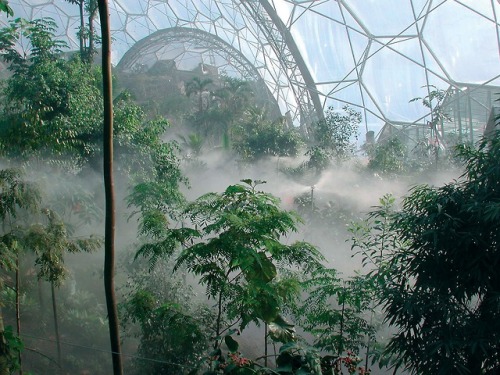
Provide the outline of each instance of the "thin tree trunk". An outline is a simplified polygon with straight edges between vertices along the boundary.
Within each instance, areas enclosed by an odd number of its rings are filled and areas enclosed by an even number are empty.
[[[94,25],[94,21],[98,8],[96,4],[96,0],[90,0],[89,3],[89,16],[88,20],[89,36],[89,45],[87,57],[88,62],[91,63],[93,62],[93,58],[95,51],[95,44]]]
[[[87,56],[87,60],[89,64],[92,63],[93,59],[94,51],[94,33],[93,20],[94,16],[92,13],[89,17],[88,23],[89,31],[89,44]]]
[[[264,356],[265,354],[264,360],[264,364],[266,368],[268,365],[268,347],[267,343],[268,329],[268,325],[269,324],[265,323],[265,327],[264,342],[264,349],[265,351]]]
[[[53,282],[51,282],[51,295],[52,301],[53,319],[55,334],[57,350],[57,354],[58,364],[60,368],[61,366],[61,357],[62,359],[61,352],[60,335],[59,330],[58,319],[57,306],[55,294],[55,287]]]
[[[16,296],[15,301],[16,299],[16,324],[17,334],[19,338],[21,334],[20,306],[20,282],[19,259],[19,251],[16,257],[16,274],[15,272],[16,283],[15,290]],[[23,375],[22,364],[22,356],[20,350],[18,354],[19,368],[19,375]]]
[[[344,329],[344,323],[345,303],[345,289],[344,287],[343,294],[343,298],[341,312],[340,331],[340,337],[338,351],[338,355],[339,357],[342,355],[343,349],[344,351],[343,345],[344,337],[343,339]]]
[[[80,0],[79,4],[80,22],[80,38],[79,36],[80,42],[80,57],[83,62],[84,58],[84,51],[85,47],[84,36],[85,29],[84,16],[84,0]]]
[[[222,288],[220,292],[219,291],[218,306],[218,312],[216,322],[216,343],[214,348],[218,347],[217,346],[218,339],[217,339],[220,335],[221,326],[222,312],[222,301],[223,293]]]
[[[109,22],[108,5],[107,0],[98,0],[98,6],[101,24],[102,50],[103,92],[104,115],[103,144],[103,168],[106,203],[105,226],[105,250],[104,273],[104,283],[108,316],[110,340],[112,353],[113,371],[113,375],[123,375],[123,370],[122,366],[118,314],[114,286],[115,256],[115,198],[113,174],[113,117],[111,63],[111,43]]]
[[[37,281],[37,287],[39,303],[39,315],[42,320],[45,320],[45,306],[44,295],[43,290],[42,281],[43,280],[39,279]]]

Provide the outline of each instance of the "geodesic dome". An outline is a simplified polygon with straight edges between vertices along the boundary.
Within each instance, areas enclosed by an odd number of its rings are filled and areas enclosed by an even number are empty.
[[[110,7],[113,42],[113,62],[119,67],[130,68],[135,64],[150,64],[162,60],[174,60],[188,69],[200,65],[214,66],[224,73],[256,77],[263,81],[276,100],[282,113],[287,113],[295,125],[306,125],[322,117],[324,109],[329,106],[338,109],[347,104],[361,111],[366,131],[377,131],[384,125],[390,125],[390,129],[425,129],[432,109],[410,99],[427,96],[435,87],[447,91],[444,104],[450,119],[441,131],[454,131],[473,140],[475,134],[483,129],[500,90],[500,1],[496,0],[177,0],[149,0],[145,1],[111,0]],[[61,0],[11,0],[16,17],[34,18],[53,17],[61,27],[61,33],[76,50],[78,43],[76,33],[79,23],[78,7]]]

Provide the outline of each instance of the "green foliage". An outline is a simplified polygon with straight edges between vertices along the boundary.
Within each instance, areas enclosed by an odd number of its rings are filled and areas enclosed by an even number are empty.
[[[8,217],[16,218],[18,211],[24,209],[32,210],[37,208],[41,200],[40,192],[34,184],[25,181],[23,173],[19,170],[13,169],[2,169],[0,172],[0,217],[3,221]]]
[[[193,79],[186,83],[186,96],[197,95],[198,97],[198,110],[200,113],[204,110],[203,99],[203,92],[207,91],[210,86],[213,82],[213,80],[208,78],[206,79],[202,79],[198,77],[193,77]]]
[[[165,262],[161,262],[152,269],[146,271],[140,262],[136,262],[133,267],[127,290],[127,294],[120,307],[124,326],[130,334],[138,337],[140,341],[138,355],[143,359],[137,359],[134,366],[137,374],[147,372],[148,374],[185,373],[183,369],[196,367],[209,342],[213,318],[208,308],[200,303],[196,303],[196,297],[190,288],[181,281],[173,279],[169,265]]]
[[[0,148],[6,156],[27,158],[33,155],[55,166],[66,166],[66,170],[79,172],[85,167],[100,171],[102,167],[102,122],[103,112],[99,70],[77,58],[65,59],[61,53],[66,46],[54,37],[55,23],[49,19],[30,21],[18,19],[0,31],[0,49],[5,55],[13,75],[7,81],[4,92],[6,99],[2,111],[0,138]],[[177,155],[178,149],[175,143],[164,142],[161,138],[168,129],[168,121],[160,118],[148,119],[143,110],[132,101],[129,94],[124,91],[114,99],[114,130],[116,162],[121,175],[134,178],[136,182],[155,180],[173,184],[174,191],[181,178]],[[21,54],[16,46],[26,40],[26,49]]]
[[[308,272],[321,266],[322,257],[312,245],[304,242],[296,242],[290,245],[281,244],[281,237],[296,229],[300,219],[294,214],[280,209],[278,200],[271,195],[254,189],[263,181],[243,180],[244,184],[231,185],[222,193],[208,193],[189,204],[185,212],[194,227],[169,230],[169,239],[175,239],[182,242],[187,246],[176,259],[175,270],[183,267],[200,277],[200,283],[206,287],[207,296],[218,301],[218,311],[216,335],[221,334],[223,317],[238,322],[242,330],[252,320],[257,323],[261,320],[270,323],[278,319],[281,307],[285,300],[291,297],[290,289],[296,285],[288,278],[280,276],[277,270],[282,267],[299,267]],[[158,259],[165,242],[161,241],[146,250],[141,249],[142,253],[154,261]],[[167,256],[173,252],[168,249]]]
[[[22,341],[15,333],[12,326],[8,326],[3,329],[3,322],[2,324],[0,334],[0,374],[4,375],[12,374],[20,369],[19,357],[19,353],[24,349],[24,345]]]
[[[142,108],[132,102],[129,92],[122,92],[114,101],[115,121],[115,129],[116,159],[123,174],[130,177],[136,182],[155,182],[160,183],[164,186],[169,185],[176,191],[180,182],[186,182],[179,169],[178,146],[175,142],[163,142],[162,137],[169,128],[169,123],[163,118],[148,119]]]
[[[254,161],[266,156],[297,156],[303,142],[297,130],[293,129],[288,129],[284,118],[280,118],[274,121],[268,120],[259,116],[250,116],[247,120],[236,126],[232,134],[233,148],[245,161]]]
[[[200,156],[203,146],[204,140],[204,138],[198,134],[194,133],[190,133],[187,137],[180,135],[179,138],[180,138],[182,142],[181,146],[183,149],[188,151],[188,156],[187,154],[188,159],[191,156],[196,157]]]
[[[8,16],[14,16],[14,13],[11,7],[8,5],[8,1],[6,0],[0,0],[0,11],[7,13]]]
[[[41,210],[47,220],[47,224],[38,223],[31,226],[25,238],[24,247],[35,252],[36,256],[35,264],[38,268],[38,277],[59,286],[66,276],[67,272],[64,266],[64,256],[65,252],[71,253],[86,252],[91,252],[96,250],[102,245],[102,239],[94,237],[71,239],[70,235],[67,231],[63,222],[55,212],[47,209]]]
[[[367,320],[369,313],[373,313],[372,300],[373,302],[374,289],[369,280],[359,276],[353,277],[347,280],[342,280],[334,269],[320,269],[313,274],[311,278],[305,281],[305,289],[308,293],[307,297],[302,303],[297,313],[298,321],[305,330],[313,334],[315,338],[314,346],[325,352],[336,353],[339,357],[347,351],[357,353],[361,347],[366,346],[368,339],[372,339],[374,334],[374,328]]]
[[[444,121],[449,119],[449,115],[444,111],[443,104],[444,100],[448,97],[448,92],[445,90],[439,89],[432,85],[427,86],[428,91],[428,95],[424,97],[418,97],[411,100],[409,102],[421,101],[423,105],[431,111],[432,120],[431,121],[432,127],[436,130],[436,126]]]
[[[385,215],[385,211],[379,210],[371,214],[374,222],[384,226],[378,228],[377,245],[372,247],[363,244],[364,248],[372,248],[366,254],[367,258],[375,263],[376,267],[372,274],[379,283],[379,299],[387,315],[387,321],[398,329],[388,345],[388,352],[397,356],[412,373],[457,374],[482,374],[498,370],[500,365],[498,361],[500,281],[497,270],[500,263],[498,244],[500,210],[498,206],[500,186],[500,138],[498,132],[493,138],[482,140],[477,149],[465,146],[459,148],[459,156],[463,158],[465,165],[465,172],[461,179],[442,187],[418,186],[412,189],[411,194],[405,198],[401,211]]]
[[[297,167],[285,170],[286,173],[296,177],[300,177],[308,174],[311,172],[318,175],[332,164],[332,162],[341,163],[351,158],[356,154],[357,148],[356,141],[357,141],[359,125],[361,121],[361,114],[348,106],[344,106],[342,111],[338,111],[331,107],[326,110],[325,119],[312,124],[310,134],[309,144],[305,153],[307,160]]]
[[[389,194],[385,194],[379,201],[379,205],[369,212],[366,219],[362,221],[352,223],[349,230],[352,234],[351,240],[352,244],[351,248],[362,256],[362,262],[364,266],[371,267],[375,265],[379,267],[384,265],[382,261],[384,255],[392,254],[393,249],[404,248],[404,243],[395,234],[392,227],[396,201],[395,197]]]
[[[403,173],[407,171],[408,158],[406,146],[402,142],[399,137],[395,136],[385,140],[368,146],[366,149],[367,154],[369,158],[368,169],[382,174],[391,176]]]
[[[35,212],[39,206],[41,198],[39,189],[33,184],[25,181],[24,176],[19,170],[9,169],[4,169],[0,171],[0,215],[3,230],[0,239],[0,268],[7,270],[14,270],[16,257],[18,256],[19,244],[24,234],[22,228],[15,220],[22,211],[27,212]]]
[[[349,159],[356,153],[356,144],[358,128],[361,121],[361,114],[348,106],[343,106],[342,112],[334,110],[331,106],[326,111],[325,116],[325,120],[313,124],[312,129],[312,137],[314,141],[314,145],[329,153],[331,158],[338,161]]]
[[[12,169],[0,170],[0,216],[2,223],[2,231],[0,237],[0,269],[7,271],[16,270],[24,234],[23,229],[18,222],[20,219],[20,212],[32,212],[36,210],[40,202],[40,193],[35,185],[25,181],[25,177],[20,171]],[[2,309],[4,301],[0,301],[0,373],[5,374],[10,374],[20,368],[19,358],[19,354],[23,348],[23,343],[13,332],[11,326],[4,328]],[[0,293],[4,288],[3,275],[0,275]]]
[[[249,322],[261,320],[270,323],[278,317],[284,294],[279,295],[280,285],[286,281],[278,277],[277,267],[301,267],[307,272],[319,267],[322,257],[312,245],[302,242],[285,245],[280,242],[281,237],[296,229],[299,218],[294,214],[280,209],[278,200],[269,194],[254,190],[259,181],[243,180],[245,184],[229,186],[222,194],[212,193],[206,194],[190,204],[186,212],[196,229],[191,238],[195,243],[183,250],[177,261],[176,269],[184,264],[187,269],[200,277],[200,282],[205,285],[208,297],[219,299],[219,311],[225,310],[229,319],[239,319],[241,328],[245,327]]]
[[[124,318],[139,323],[141,331],[141,340],[138,352],[141,357],[154,359],[161,358],[160,363],[151,363],[146,360],[139,360],[138,366],[140,366],[141,373],[160,374],[171,372],[179,373],[180,368],[192,366],[196,363],[198,353],[205,349],[208,339],[207,332],[203,328],[199,319],[188,312],[180,305],[170,302],[164,302],[159,305],[155,303],[153,294],[143,291],[131,297],[128,302],[128,310]]]
[[[10,156],[20,156],[33,155],[44,156],[44,151],[50,151],[52,160],[59,158],[61,162],[65,161],[63,155],[72,155],[72,165],[80,166],[82,162],[93,156],[101,148],[95,144],[101,138],[95,134],[101,125],[102,111],[97,76],[92,68],[77,59],[67,60],[63,59],[61,53],[65,44],[54,38],[55,22],[49,19],[29,21],[17,19],[0,31],[0,48],[9,64],[9,70],[14,74],[7,80],[4,92],[5,100],[3,108],[2,132],[0,134],[1,149]],[[26,46],[24,51],[18,51],[18,44]]]
[[[319,375],[323,374],[321,366],[321,357],[317,349],[299,344],[295,342],[290,342],[280,347],[278,356],[276,362],[277,367],[275,371],[280,374],[302,374]]]

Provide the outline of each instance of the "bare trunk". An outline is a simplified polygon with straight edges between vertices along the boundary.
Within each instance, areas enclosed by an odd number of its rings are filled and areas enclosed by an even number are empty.
[[[345,288],[343,291],[343,298],[341,310],[340,332],[340,337],[338,350],[338,354],[339,358],[341,356],[344,349],[343,345],[344,337],[343,339],[344,329],[344,323],[345,303]]]
[[[85,30],[84,15],[84,0],[80,0],[79,4],[80,22],[80,38],[79,36],[80,42],[80,56],[83,61],[84,58],[84,52],[85,48],[84,35]]]
[[[89,44],[87,56],[88,63],[92,63],[93,59],[94,51],[94,33],[93,22],[94,16],[92,13],[89,17],[88,25],[89,29]]]
[[[112,353],[113,371],[114,375],[123,375],[120,343],[119,326],[115,292],[114,288],[115,254],[115,245],[114,241],[115,233],[115,204],[113,172],[113,110],[112,99],[111,52],[111,45],[108,8],[108,4],[107,0],[98,0],[98,5],[101,24],[102,46],[103,97],[104,111],[104,127],[103,136],[104,140],[103,149],[103,161],[104,179],[106,203],[105,226],[105,250],[104,273],[104,282],[109,325],[110,340]]]
[[[15,273],[16,283],[15,289],[16,297],[16,324],[17,334],[19,338],[21,334],[20,306],[20,282],[19,259],[19,254],[18,252],[16,259],[16,275]],[[23,375],[22,364],[22,356],[20,350],[18,354],[19,368],[19,375]]]
[[[220,335],[221,328],[222,310],[222,300],[223,294],[222,289],[219,293],[218,304],[218,312],[216,322],[216,342],[215,347],[217,347],[217,339]]]
[[[55,334],[57,350],[57,354],[58,364],[60,368],[61,366],[61,352],[60,337],[58,321],[57,306],[55,294],[55,289],[54,284],[55,283],[51,282],[51,295],[52,301],[53,319]]]
[[[265,350],[264,357],[264,364],[266,368],[268,365],[268,347],[267,343],[268,329],[268,325],[269,324],[265,323],[265,327],[264,342],[264,352]]]

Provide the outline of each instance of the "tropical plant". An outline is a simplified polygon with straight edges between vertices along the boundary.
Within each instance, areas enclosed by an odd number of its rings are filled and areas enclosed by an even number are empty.
[[[356,153],[356,143],[358,132],[358,128],[361,121],[361,114],[348,106],[344,106],[341,111],[337,111],[333,107],[329,107],[325,113],[325,119],[314,123],[312,127],[312,135],[313,145],[318,147],[329,153],[331,159],[338,161],[342,161],[351,158]]]
[[[96,40],[100,41],[94,30],[94,20],[98,10],[98,4],[97,0],[66,0],[67,2],[78,5],[79,9],[80,25],[77,34],[79,38],[80,48],[80,58],[86,62],[92,62],[93,56],[97,53],[95,48]],[[87,26],[85,23],[85,12],[87,12],[88,18]]]
[[[134,368],[137,374],[146,372],[150,374],[177,373],[186,373],[185,369],[196,368],[209,344],[214,318],[210,308],[199,299],[183,279],[175,278],[172,274],[172,268],[167,261],[161,261],[152,269],[148,269],[144,262],[136,261],[129,266],[129,278],[124,299],[120,306],[123,325],[128,335],[139,338],[138,359],[134,361]]]
[[[372,305],[374,290],[369,279],[359,276],[352,277],[346,280],[341,279],[335,269],[320,269],[304,282],[304,289],[307,293],[305,300],[301,303],[297,313],[297,322],[308,332],[312,333],[314,337],[314,346],[323,351],[331,353],[339,358],[348,353],[358,353],[361,348],[365,347],[369,341],[373,341],[375,330],[369,321],[369,317],[372,312]]]
[[[391,138],[369,145],[365,148],[369,161],[367,166],[369,170],[385,175],[394,176],[408,171],[408,152],[406,147],[398,136],[392,136]]]
[[[70,168],[81,167],[82,163],[89,160],[100,148],[95,145],[100,136],[96,131],[100,126],[102,110],[99,99],[101,95],[97,85],[97,78],[92,68],[83,64],[78,59],[64,60],[61,54],[66,45],[53,37],[56,27],[55,22],[49,19],[29,21],[16,19],[0,31],[0,48],[12,74],[5,84],[4,91],[5,99],[2,106],[2,114],[1,149],[3,153],[13,157],[37,156],[44,159],[49,151],[51,161],[61,164],[69,164]],[[22,44],[25,49],[20,51],[18,47],[21,38],[26,42]]]
[[[296,242],[290,245],[281,244],[280,238],[297,229],[299,218],[294,213],[280,210],[278,200],[271,195],[254,189],[263,181],[243,180],[244,184],[231,185],[222,193],[208,193],[189,204],[185,212],[193,226],[165,231],[151,231],[151,235],[162,236],[156,244],[149,244],[139,250],[138,255],[149,257],[153,262],[163,255],[171,255],[175,249],[175,243],[180,240],[186,247],[177,258],[175,269],[184,267],[195,275],[200,277],[200,283],[206,287],[207,297],[216,300],[216,320],[214,336],[219,337],[231,327],[236,325],[243,329],[252,321],[269,323],[276,322],[279,330],[281,306],[297,292],[297,283],[285,278],[280,277],[277,267],[298,267],[308,272],[321,266],[322,255],[311,245],[304,242]],[[227,320],[226,329],[223,323]]]
[[[4,88],[5,99],[2,103],[2,121],[0,135],[0,152],[13,161],[22,160],[25,166],[41,171],[48,165],[53,176],[66,172],[66,179],[74,181],[78,178],[92,176],[92,170],[102,171],[102,157],[105,150],[102,140],[106,137],[108,150],[116,145],[119,160],[124,160],[123,168],[116,168],[127,182],[140,183],[138,190],[143,192],[143,205],[148,207],[147,194],[156,191],[158,182],[162,183],[162,192],[167,191],[176,197],[181,197],[178,187],[181,178],[175,145],[163,142],[161,138],[169,124],[165,120],[157,119],[147,121],[144,113],[124,94],[117,97],[115,116],[115,137],[103,133],[102,122],[105,107],[102,100],[101,80],[97,74],[99,70],[76,58],[64,59],[62,53],[66,45],[54,38],[55,22],[48,19],[31,21],[15,20],[0,32],[0,48],[6,57],[12,76],[7,79]],[[73,219],[88,220],[83,205],[89,198],[89,194],[83,192],[86,201],[76,199],[76,196],[64,195],[57,203],[57,211]],[[61,207],[67,199],[74,202],[66,207]],[[74,221],[65,228],[78,225],[79,221]],[[112,93],[106,90],[108,99],[112,98]],[[52,188],[55,195],[62,190]],[[24,50],[18,50],[18,44],[23,46]],[[113,113],[106,107],[108,115]],[[109,83],[112,77],[108,74]]]
[[[14,16],[14,13],[12,9],[8,4],[8,1],[6,0],[0,0],[0,11],[7,13],[8,16]]]
[[[38,223],[31,225],[25,236],[23,243],[23,247],[32,251],[36,254],[35,264],[38,269],[37,274],[38,278],[50,282],[51,286],[51,294],[55,333],[57,348],[58,364],[61,365],[61,353],[59,323],[55,288],[60,286],[67,274],[67,270],[64,266],[64,257],[65,253],[93,252],[99,248],[102,242],[100,238],[93,236],[86,238],[81,237],[77,239],[72,239],[63,222],[55,212],[48,209],[43,209],[42,212],[47,219],[47,223]]]
[[[413,373],[450,374],[485,374],[500,370],[498,341],[500,337],[499,312],[500,281],[497,270],[500,261],[498,245],[500,211],[498,206],[500,186],[500,167],[497,160],[500,155],[500,134],[496,133],[492,138],[482,140],[476,149],[469,146],[459,147],[458,154],[464,161],[465,172],[459,180],[440,187],[418,186],[412,189],[410,195],[404,199],[401,211],[388,214],[387,210],[379,209],[370,214],[376,225],[384,224],[383,231],[378,230],[376,247],[359,242],[367,259],[372,260],[376,267],[371,273],[380,286],[378,299],[384,308],[389,324],[398,329],[386,349]]]
[[[12,327],[4,327],[2,311],[2,305],[0,301],[0,374],[9,374],[16,369],[22,371],[21,353],[22,345],[18,337],[21,329],[19,307],[20,294],[19,285],[19,259],[25,235],[25,227],[18,222],[19,218],[23,212],[34,212],[40,205],[40,193],[36,186],[25,181],[23,174],[19,170],[5,169],[0,171],[0,217],[2,221],[2,230],[0,238],[0,269],[7,270],[14,270],[16,274],[16,314],[17,336],[13,334]],[[0,292],[3,288],[3,279],[0,274]]]
[[[257,108],[249,108],[247,119],[236,126],[232,134],[233,149],[246,161],[255,161],[267,156],[288,156],[293,157],[298,155],[300,149],[303,144],[301,137],[297,130],[286,128],[285,118],[279,118],[275,121],[271,121],[261,114],[257,112]]]
[[[209,78],[205,79],[202,79],[198,77],[194,77],[186,83],[186,94],[188,97],[192,95],[197,95],[198,99],[198,111],[199,113],[203,112],[204,108],[203,103],[203,93],[207,91],[210,86],[213,82],[213,80]]]

